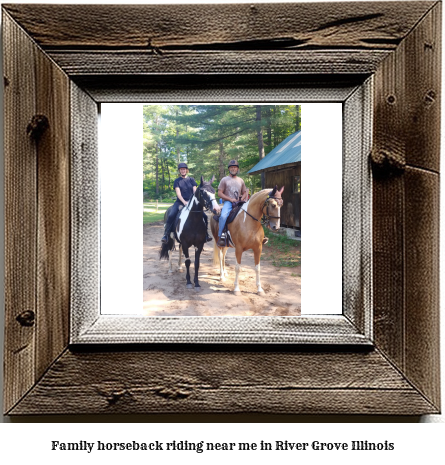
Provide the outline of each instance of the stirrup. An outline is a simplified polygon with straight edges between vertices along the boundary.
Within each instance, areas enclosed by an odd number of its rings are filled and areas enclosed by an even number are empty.
[[[221,247],[225,247],[226,245],[226,236],[223,232],[218,240],[217,245]]]

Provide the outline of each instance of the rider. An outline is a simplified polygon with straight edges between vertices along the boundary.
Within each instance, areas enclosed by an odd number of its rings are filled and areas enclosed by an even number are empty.
[[[218,240],[217,245],[222,247],[226,246],[226,238],[223,232],[226,221],[229,214],[233,207],[232,203],[237,203],[241,194],[241,201],[246,201],[248,196],[248,192],[243,180],[237,176],[239,170],[239,166],[236,160],[231,160],[228,165],[230,175],[222,178],[218,187],[218,196],[224,200],[224,204],[222,208],[219,224]]]
[[[161,240],[162,243],[167,243],[169,235],[171,231],[180,206],[183,205],[187,205],[188,202],[193,195],[197,188],[197,184],[193,177],[188,177],[188,168],[186,163],[178,163],[178,169],[180,176],[174,182],[174,188],[177,195],[177,199],[170,209],[168,218],[167,218],[164,231],[164,235]],[[206,243],[212,240],[208,233],[207,227],[208,225],[208,219],[203,210],[203,216],[206,226]]]

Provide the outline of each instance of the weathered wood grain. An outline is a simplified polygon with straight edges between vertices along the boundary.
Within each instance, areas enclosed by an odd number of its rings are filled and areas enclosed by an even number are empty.
[[[37,211],[38,215],[37,230],[37,287],[36,320],[37,328],[36,351],[36,377],[40,377],[52,362],[64,349],[68,343],[69,331],[69,311],[70,275],[69,271],[70,253],[70,218],[69,207],[70,201],[69,160],[70,156],[69,79],[41,50],[36,49],[35,57],[36,77],[36,114],[46,116],[49,126],[35,141],[37,152]]]
[[[5,412],[18,415],[48,413],[340,413],[407,414],[436,413],[440,410],[438,354],[438,206],[440,87],[440,2],[399,2],[296,4],[144,6],[124,5],[4,5],[6,225],[6,282]],[[85,90],[98,101],[140,101],[155,94],[162,101],[186,101],[191,94],[197,100],[222,96],[226,101],[228,88],[239,101],[248,101],[260,88],[281,88],[286,99],[297,86],[340,87],[361,84],[367,72],[375,75],[372,158],[374,162],[373,201],[373,258],[374,350],[332,348],[276,352],[258,345],[248,352],[238,347],[228,350],[152,347],[130,352],[117,346],[115,352],[91,346],[84,352],[66,350],[57,358],[66,343],[66,222],[69,218],[66,206],[66,113],[59,107],[66,103],[66,79],[57,67],[58,60],[80,88],[70,96],[81,95],[88,110],[96,104],[84,94]],[[48,114],[49,128],[40,139],[30,139],[25,129],[37,110]],[[90,152],[81,143],[78,153],[88,165]],[[60,255],[48,246],[52,237],[60,248]],[[74,209],[73,225],[84,212]],[[39,328],[32,326],[35,311]],[[54,67],[42,53],[57,63]]]
[[[151,51],[105,51],[101,50],[93,51],[72,50],[66,51],[49,51],[49,56],[54,59],[63,70],[73,77],[85,75],[113,75],[174,74],[181,75],[185,73],[206,75],[213,74],[289,74],[293,73],[304,74],[364,74],[369,75],[377,70],[379,63],[391,52],[386,50],[356,50],[352,49],[345,51],[330,50],[316,51],[296,50],[268,50],[243,51],[168,51],[158,54]]]
[[[406,228],[405,233],[405,252],[406,268],[405,277],[406,287],[405,292],[406,306],[405,329],[405,371],[408,379],[436,405],[440,407],[440,359],[439,345],[432,342],[439,340],[440,323],[439,318],[439,199],[439,174],[415,168],[407,167],[405,175],[405,203],[404,212]]]
[[[440,98],[437,89],[440,84],[440,31],[440,4],[438,4],[391,56],[384,61],[376,74],[374,124],[374,143],[372,157],[374,164],[374,187],[373,191],[374,213],[374,326],[375,342],[423,393],[433,402],[440,406],[438,375],[439,369],[438,346],[429,342],[437,337],[439,308],[438,299],[438,240],[438,200],[439,140]]]
[[[440,144],[441,88],[441,53],[442,26],[441,22],[442,10],[442,5],[440,1],[420,23],[407,38],[404,44],[407,58],[406,63],[406,92],[404,96],[406,108],[406,163],[415,166],[439,172],[440,160]]]
[[[172,351],[89,353],[66,353],[60,358],[21,404],[11,412],[16,415],[38,413],[54,414],[61,413],[285,413],[362,413],[411,414],[437,411],[405,381],[403,376],[377,352],[361,353],[337,350],[331,352],[286,352],[222,352],[217,350],[209,352]]]
[[[322,15],[318,3],[300,3],[181,5],[34,5],[7,4],[3,6],[44,49],[61,47],[66,49],[81,46],[85,48],[138,48],[154,50],[176,47],[220,48],[235,47],[239,50],[268,48],[277,49],[288,47],[306,48],[347,48],[394,49],[434,4],[434,2],[414,2],[324,3]]]
[[[36,328],[35,324],[36,270],[36,229],[37,214],[36,177],[37,169],[36,145],[27,134],[27,127],[36,111],[35,102],[36,91],[35,84],[35,70],[33,64],[35,57],[35,47],[29,38],[7,15],[3,15],[4,71],[4,102],[5,108],[4,145],[5,167],[5,250],[6,254],[5,269],[5,368],[4,410],[10,410],[35,383],[35,340]],[[16,319],[22,315],[21,323]]]

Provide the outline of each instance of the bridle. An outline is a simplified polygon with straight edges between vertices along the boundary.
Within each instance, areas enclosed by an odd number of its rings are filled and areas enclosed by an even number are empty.
[[[203,197],[202,192],[206,189],[202,188],[198,188],[196,193],[194,195],[200,204],[203,205],[203,208],[208,211],[208,210],[212,211],[212,201]],[[195,211],[190,210],[190,213],[197,213],[199,212]],[[203,199],[203,204],[202,202]]]
[[[268,196],[265,201],[261,209],[262,213],[261,221],[256,218],[249,213],[248,214],[247,210],[242,210],[253,219],[263,225],[270,223],[270,219],[275,218],[275,219],[279,219],[280,217],[275,216],[271,216],[269,213],[269,203],[271,199],[272,199],[276,200],[279,207],[283,206],[283,199],[272,196]],[[266,208],[266,213],[264,213],[264,208]]]

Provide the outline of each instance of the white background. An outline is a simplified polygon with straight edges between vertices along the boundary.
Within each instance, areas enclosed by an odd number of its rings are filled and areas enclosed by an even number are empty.
[[[142,296],[142,104],[102,104],[101,109],[100,139],[101,227],[101,313],[114,314],[143,314]],[[302,314],[342,314],[342,107],[341,103],[302,103],[301,115],[302,125],[302,273]],[[166,271],[168,265],[163,261],[159,269]],[[200,173],[194,173],[197,180]]]
[[[15,420],[13,425],[8,417],[1,418],[4,423],[0,426],[0,460],[4,463],[36,463],[57,464],[100,463],[98,455],[75,452],[51,452],[51,440],[70,441],[87,440],[91,442],[101,440],[105,442],[135,440],[143,441],[181,439],[194,440],[248,442],[264,440],[271,442],[275,440],[302,441],[348,441],[366,439],[370,441],[388,440],[396,443],[395,452],[375,452],[361,453],[338,452],[302,454],[297,452],[258,453],[254,452],[199,454],[192,452],[175,454],[172,459],[160,454],[106,453],[106,463],[124,463],[130,459],[132,465],[154,463],[210,463],[245,463],[249,457],[259,463],[272,463],[294,464],[305,460],[346,464],[352,463],[373,464],[415,463],[442,464],[444,455],[445,415],[430,415],[421,418],[421,422],[440,423],[426,425],[397,423],[411,420],[403,417],[313,417],[307,416],[298,418],[282,416],[268,418],[256,418],[264,424],[243,424],[244,416],[220,417],[204,416],[197,419],[203,423],[191,424],[163,424],[158,422],[185,421],[175,416],[123,416],[75,417],[71,416],[51,417],[31,417]],[[0,329],[0,354],[3,359],[3,342],[4,320],[1,312]],[[445,400],[444,390],[445,356],[442,343],[442,399]],[[445,267],[441,253],[441,282],[443,282]],[[120,425],[112,422],[135,422],[131,424]],[[92,3],[87,1],[78,0],[70,3]],[[444,131],[442,125],[442,147],[444,147]],[[444,317],[440,325],[444,334]],[[171,1],[171,3],[188,3],[185,1]],[[0,180],[3,193],[3,175]],[[441,203],[442,209],[445,201],[442,196]],[[212,421],[219,421],[220,423],[205,424]],[[123,3],[117,2],[103,1],[102,3]],[[5,208],[1,202],[2,216]],[[221,423],[229,420],[234,424]],[[100,426],[90,422],[101,422]],[[237,3],[251,3],[240,0]],[[255,417],[251,417],[249,421],[255,421]],[[64,422],[63,427],[56,422]],[[323,422],[314,424],[304,422]],[[445,217],[443,210],[440,217]],[[142,3],[135,0],[131,3]],[[61,3],[57,1],[45,3]]]

